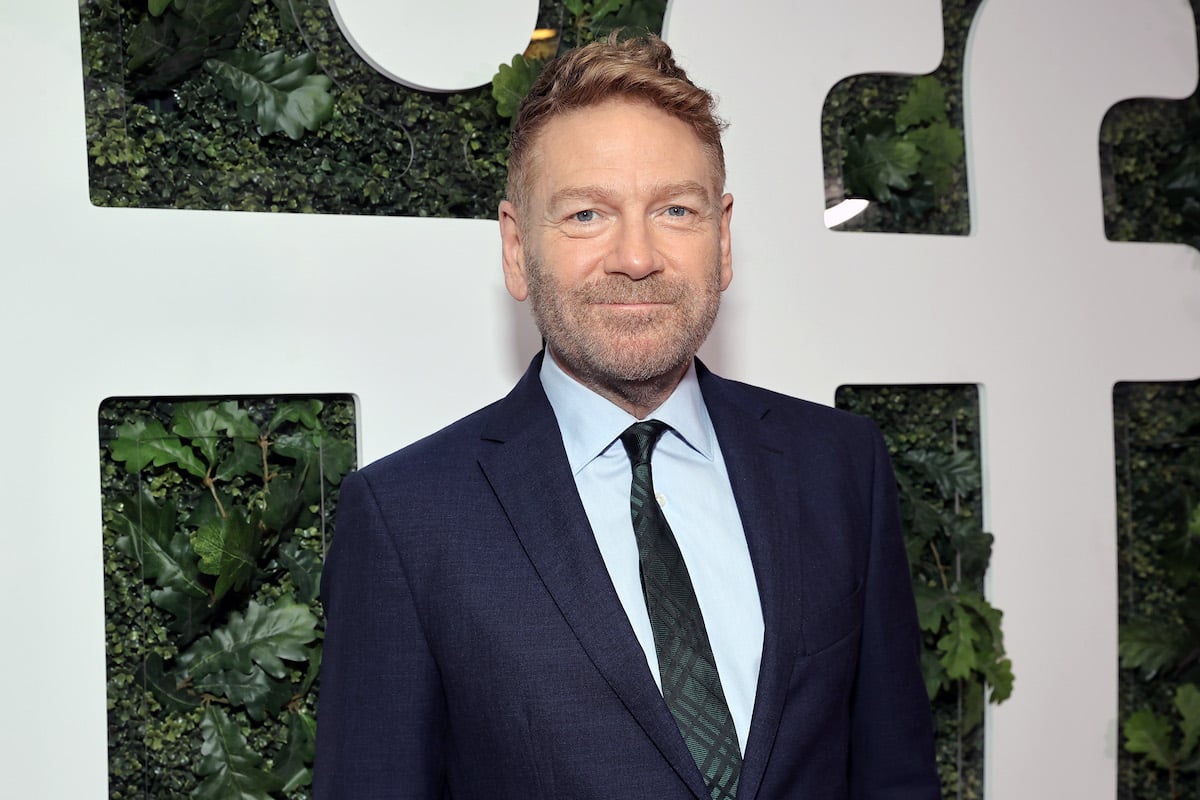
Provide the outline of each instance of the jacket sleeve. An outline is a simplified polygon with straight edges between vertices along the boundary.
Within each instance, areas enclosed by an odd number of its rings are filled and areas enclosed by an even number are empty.
[[[321,671],[313,797],[317,800],[382,800],[392,798],[439,800],[443,797],[446,731],[445,706],[438,669],[422,627],[421,615],[385,515],[366,477],[354,472],[342,484],[335,536],[322,576],[322,598],[327,619]]]
[[[934,753],[931,710],[920,669],[920,636],[905,547],[900,529],[896,484],[882,436],[875,429],[871,524],[872,534],[865,581],[864,622],[855,691],[853,696],[850,764],[851,798],[865,800],[935,800],[941,797]]]

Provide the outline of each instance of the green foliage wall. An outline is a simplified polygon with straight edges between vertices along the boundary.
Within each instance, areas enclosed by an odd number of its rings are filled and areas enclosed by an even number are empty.
[[[349,398],[186,401],[127,400],[106,401],[100,411],[108,697],[109,797],[265,800],[281,796],[305,799],[311,779],[322,624],[318,596],[321,565],[330,536],[338,483],[355,461],[353,402]]]
[[[1121,662],[1119,699],[1122,740],[1119,763],[1119,797],[1123,800],[1170,800],[1200,796],[1200,694],[1194,689],[1200,682],[1200,502],[1200,382],[1119,384],[1113,395],[1117,462],[1119,603]],[[1185,243],[1200,248],[1200,93],[1182,101],[1130,100],[1112,107],[1102,123],[1099,144],[1106,235],[1112,240]]]

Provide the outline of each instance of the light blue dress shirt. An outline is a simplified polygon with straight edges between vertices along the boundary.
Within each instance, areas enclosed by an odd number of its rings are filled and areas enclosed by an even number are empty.
[[[701,393],[693,364],[671,396],[648,416],[669,425],[652,454],[652,471],[656,495],[684,557],[701,609],[726,698],[744,754],[750,724],[763,646],[763,622],[756,580],[725,464]],[[653,677],[662,689],[653,637],[640,582],[638,553],[630,512],[631,465],[618,436],[638,419],[568,376],[547,353],[540,372],[541,382],[556,416],[575,481],[596,540],[618,596],[644,652]]]

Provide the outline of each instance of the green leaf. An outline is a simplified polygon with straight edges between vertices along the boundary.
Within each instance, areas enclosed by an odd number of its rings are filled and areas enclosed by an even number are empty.
[[[1140,670],[1147,679],[1152,678],[1161,671],[1179,663],[1193,647],[1193,637],[1186,627],[1167,621],[1154,621],[1138,620],[1121,625],[1119,629],[1119,655],[1122,668]]]
[[[256,123],[263,134],[267,135],[281,130],[294,140],[300,139],[306,130],[314,130],[333,115],[333,97],[328,91],[333,82],[326,76],[312,74],[316,65],[316,56],[310,52],[288,61],[281,50],[263,56],[243,51],[236,51],[219,59],[208,59],[204,68],[215,77],[225,96],[236,103],[240,114]]]
[[[158,420],[137,420],[120,425],[117,430],[117,438],[110,443],[110,451],[114,460],[124,463],[129,472],[136,473],[151,463],[158,467],[176,464],[195,477],[203,478],[206,473],[205,465],[196,457],[195,452],[176,437],[169,435]]]
[[[1171,745],[1171,724],[1169,720],[1159,716],[1148,710],[1140,710],[1131,714],[1124,727],[1124,734],[1126,739],[1125,748],[1128,752],[1143,754],[1155,765],[1164,769],[1171,769],[1176,762]]]
[[[1181,715],[1181,727],[1183,738],[1177,757],[1183,762],[1191,757],[1200,741],[1200,690],[1193,684],[1187,683],[1179,686],[1176,691],[1175,700],[1175,705]]]
[[[969,450],[960,450],[952,453],[948,453],[919,449],[904,452],[899,459],[905,466],[910,467],[924,479],[934,484],[943,499],[951,500],[956,493],[965,494],[978,488],[980,484],[980,470],[975,456]]]
[[[148,0],[148,11],[154,16],[161,16],[171,4],[173,0]]]
[[[146,685],[167,711],[186,712],[200,704],[199,696],[185,688],[179,676],[165,673],[162,657],[156,654],[150,654],[142,664],[142,672]]]
[[[216,410],[211,403],[203,402],[179,403],[175,409],[172,421],[172,432],[181,437],[189,440],[192,445],[198,447],[208,466],[217,463],[217,450],[220,438],[219,420]]]
[[[322,401],[315,399],[298,401],[290,401],[282,403],[278,406],[267,427],[268,434],[274,433],[283,423],[288,422],[298,423],[308,430],[316,430],[320,428],[319,415],[323,408]]]
[[[227,625],[196,641],[178,660],[194,679],[223,670],[234,670],[249,674],[255,663],[273,677],[283,679],[288,673],[282,659],[304,662],[309,654],[304,646],[316,638],[317,619],[307,607],[285,597],[268,607],[250,600],[245,616],[233,611]]]
[[[322,567],[320,560],[315,552],[301,548],[295,541],[288,541],[279,546],[278,557],[280,564],[288,570],[298,598],[302,603],[310,603],[318,597]]]
[[[271,800],[270,793],[279,788],[277,781],[261,768],[263,757],[250,748],[242,731],[216,704],[207,706],[201,718],[200,731],[202,739],[200,760],[196,772],[206,779],[190,793],[196,800]]]
[[[866,133],[861,136],[851,136],[848,146],[844,174],[846,190],[849,195],[887,202],[892,198],[892,190],[908,190],[911,186],[911,179],[916,173],[920,158],[920,152],[916,145],[890,133]]]
[[[564,0],[564,4],[568,11],[576,17],[582,16],[584,12],[584,0]]]
[[[252,443],[242,439],[234,439],[230,450],[221,461],[217,467],[214,478],[221,481],[227,481],[235,477],[246,475],[262,476],[262,450],[256,441]]]
[[[278,713],[292,698],[294,692],[290,682],[272,679],[256,664],[248,673],[232,670],[221,670],[195,679],[193,683],[195,690],[215,696],[226,697],[232,706],[244,706],[253,720],[263,721],[268,713]]]
[[[276,766],[271,772],[281,784],[283,793],[289,793],[301,787],[310,785],[312,780],[311,766],[314,762],[316,723],[312,717],[301,712],[295,712],[289,718],[287,744],[276,760]]]
[[[207,595],[202,596],[169,587],[151,590],[150,596],[153,604],[173,615],[167,627],[180,634],[180,640],[185,643],[192,640],[202,631],[205,624],[212,614],[214,610]],[[181,532],[178,536],[181,543],[187,539]]]
[[[941,630],[943,623],[949,619],[952,605],[951,599],[944,590],[933,588],[923,581],[913,585],[920,627],[925,632],[936,632]]]
[[[616,12],[629,2],[629,0],[597,0],[592,12],[591,17],[593,21],[599,20],[608,15]]]
[[[118,498],[110,523],[111,529],[118,534],[116,545],[119,551],[137,560],[141,565],[144,578],[152,580],[160,587],[207,600],[208,592],[200,580],[198,567],[186,533],[175,529],[176,512],[170,503],[159,506],[144,486],[139,496]]]
[[[357,453],[354,443],[327,435],[319,436],[318,443],[322,475],[325,481],[334,486],[339,485],[343,477],[353,468]]]
[[[965,679],[978,667],[978,658],[976,644],[980,638],[972,617],[966,606],[960,604],[955,607],[953,616],[949,624],[947,635],[938,640],[937,647],[942,654],[940,661],[951,679]]]
[[[952,127],[944,119],[925,127],[912,129],[903,134],[904,138],[916,144],[922,154],[918,170],[932,185],[937,192],[943,192],[953,181],[955,168],[963,161],[965,149],[962,132]]]
[[[649,33],[657,34],[661,32],[666,10],[666,0],[633,0],[622,4],[614,15],[601,17],[594,15],[589,28],[597,39],[607,37],[612,30],[620,29],[619,38],[624,40]]]
[[[522,101],[528,92],[541,69],[543,62],[527,59],[519,53],[512,58],[511,65],[501,64],[492,81],[492,95],[496,103],[497,114],[504,118],[514,118]]]
[[[191,536],[191,546],[200,558],[199,568],[202,573],[219,577],[213,592],[213,602],[219,601],[230,589],[240,590],[255,572],[261,540],[258,529],[240,514],[235,512],[222,519],[211,520],[194,531]]]
[[[218,421],[218,428],[226,433],[231,438],[248,442],[257,442],[261,434],[260,430],[251,417],[249,411],[240,407],[237,402],[232,400],[220,403],[214,408]]]
[[[920,656],[921,671],[929,699],[932,701],[942,689],[948,687],[952,683],[949,679],[936,652],[934,652],[927,648],[922,648]]]
[[[901,103],[896,115],[895,121],[896,131],[904,131],[915,126],[946,120],[946,106],[945,93],[941,83],[936,77],[926,75],[915,78],[909,91]]]

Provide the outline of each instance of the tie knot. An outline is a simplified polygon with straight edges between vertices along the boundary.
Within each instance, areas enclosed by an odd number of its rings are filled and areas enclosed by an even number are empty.
[[[653,450],[662,433],[669,429],[668,425],[658,420],[645,420],[632,425],[621,434],[620,439],[633,465],[648,464]]]

